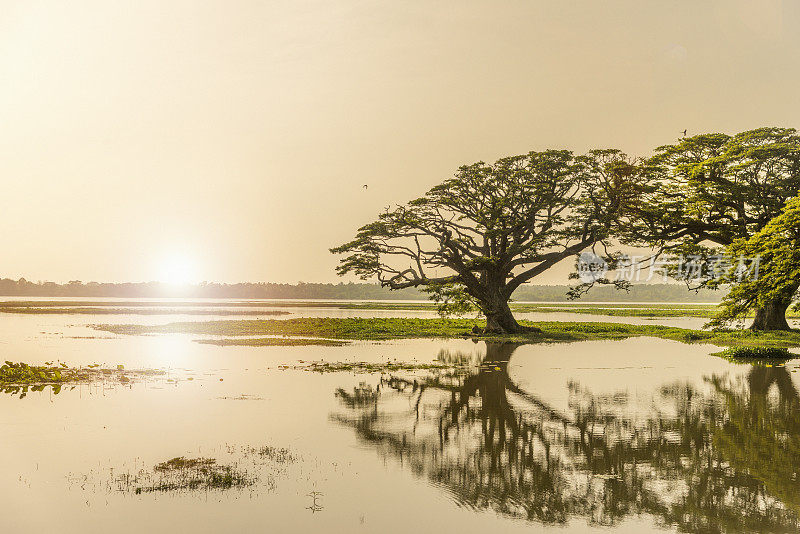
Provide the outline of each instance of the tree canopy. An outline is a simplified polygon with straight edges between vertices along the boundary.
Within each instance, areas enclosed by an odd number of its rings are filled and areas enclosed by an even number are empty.
[[[760,320],[776,324],[785,329],[789,328],[785,315],[785,311],[795,297],[800,286],[800,197],[795,197],[787,202],[782,213],[773,219],[762,229],[749,238],[736,240],[727,249],[728,262],[733,265],[739,257],[757,258],[758,273],[752,272],[746,278],[732,269],[715,283],[733,283],[731,290],[724,298],[719,312],[711,324],[715,326],[723,326],[744,316],[754,310],[759,310],[762,314],[773,313],[776,317],[756,317],[756,324]],[[776,308],[772,307],[775,302],[781,304]]]
[[[503,158],[492,164],[481,162],[460,167],[454,176],[428,191],[425,195],[406,204],[387,209],[375,221],[358,229],[355,239],[331,250],[344,256],[336,270],[341,274],[353,273],[365,279],[373,278],[389,289],[420,288],[440,302],[444,311],[462,312],[474,305],[487,317],[487,330],[501,333],[521,331],[507,305],[513,291],[563,260],[589,251],[603,255],[601,274],[570,291],[569,296],[578,297],[597,282],[626,286],[625,281],[605,279],[605,268],[614,268],[621,257],[609,249],[611,240],[630,246],[652,248],[655,255],[677,260],[664,269],[696,289],[735,285],[718,324],[755,309],[754,329],[788,329],[785,314],[798,288],[792,283],[774,284],[768,292],[753,284],[736,286],[740,280],[722,277],[716,264],[722,254],[769,252],[753,239],[764,239],[762,232],[772,220],[780,216],[787,202],[800,193],[800,136],[795,129],[767,127],[730,135],[715,133],[682,138],[676,143],[659,147],[651,158],[635,161],[616,149],[597,150],[578,156],[567,150],[550,150]],[[786,258],[774,261],[768,269],[773,278],[791,279],[795,274]],[[795,224],[788,214],[779,225]]]
[[[460,167],[454,176],[429,190],[423,197],[387,210],[375,221],[360,228],[354,240],[335,248],[331,252],[345,255],[337,269],[338,274],[354,273],[365,279],[376,278],[382,285],[391,288],[428,287],[445,298],[454,294],[446,288],[463,290],[487,317],[487,330],[499,332],[515,332],[521,330],[510,311],[507,302],[516,288],[544,272],[559,262],[607,239],[614,224],[633,191],[632,181],[638,169],[622,151],[608,149],[577,156],[566,150],[550,150],[503,158],[492,164],[480,162]]]
[[[655,155],[644,162],[642,172],[648,179],[639,183],[639,202],[630,204],[620,237],[627,244],[654,247],[658,252],[697,258],[706,264],[725,247],[754,236],[781,213],[786,201],[800,193],[800,137],[793,128],[760,128],[731,136],[723,134],[705,134],[681,139],[675,144],[658,147]],[[783,317],[791,294],[773,294],[774,302],[758,301],[761,307],[784,307],[773,315]],[[767,320],[762,323],[757,321],[753,326],[765,329],[782,328],[782,323]],[[713,276],[693,280],[701,287],[713,282]]]
[[[800,192],[800,137],[794,129],[778,128],[761,128],[730,136],[723,134],[705,134],[681,139],[678,143],[657,148],[654,156],[645,161],[644,168],[649,180],[642,182],[641,202],[631,205],[633,217],[627,237],[630,242],[657,246],[665,250],[680,251],[703,242],[725,246],[737,239],[750,237],[781,212],[786,201]]]

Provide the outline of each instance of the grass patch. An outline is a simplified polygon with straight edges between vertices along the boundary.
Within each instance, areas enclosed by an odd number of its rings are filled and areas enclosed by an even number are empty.
[[[381,340],[406,338],[455,337],[461,336],[475,325],[475,321],[463,319],[450,320],[438,319],[366,318],[295,318],[284,320],[227,320],[168,323],[164,325],[93,325],[96,329],[114,333],[132,335],[174,333],[228,336],[300,336],[324,338],[339,340]]]
[[[422,338],[467,338],[525,343],[566,342],[592,340],[614,340],[643,336],[655,337],[689,343],[699,342],[725,346],[750,346],[789,347],[800,346],[800,331],[780,332],[756,332],[745,330],[705,331],[655,325],[637,325],[597,322],[520,322],[527,325],[540,327],[541,332],[502,336],[481,336],[470,333],[473,326],[483,324],[479,321],[460,319],[371,318],[295,318],[284,320],[233,320],[178,322],[161,325],[93,325],[96,329],[119,334],[135,335],[172,333],[237,337],[274,335],[316,337],[338,340],[380,340]]]
[[[786,348],[757,346],[759,347],[740,346],[738,347],[732,347],[712,355],[718,356],[734,363],[757,365],[768,365],[781,364],[792,359],[800,357]]]

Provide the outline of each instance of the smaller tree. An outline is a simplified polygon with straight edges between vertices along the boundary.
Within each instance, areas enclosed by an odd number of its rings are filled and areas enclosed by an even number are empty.
[[[709,325],[719,327],[743,318],[755,309],[756,313],[751,329],[758,330],[790,330],[785,314],[788,308],[796,298],[800,284],[800,197],[795,197],[787,202],[781,214],[771,220],[765,227],[748,239],[735,240],[726,250],[726,255],[731,266],[726,275],[713,281],[714,285],[732,284],[730,292],[724,297],[719,312]],[[751,265],[746,273],[734,267],[742,264],[741,259],[756,260],[758,272]]]
[[[800,135],[793,129],[768,127],[742,132],[733,136],[722,134],[705,134],[681,139],[678,143],[657,148],[655,155],[644,162],[644,172],[648,179],[643,181],[638,203],[633,203],[620,225],[620,238],[626,244],[651,247],[658,253],[693,259],[693,263],[707,265],[736,242],[749,240],[780,214],[786,202],[800,193]],[[753,328],[765,330],[787,328],[785,318],[778,317],[780,309],[786,309],[793,296],[793,291],[785,294],[772,293],[773,301],[760,299]],[[714,284],[714,277],[698,278],[677,271],[678,278],[684,278],[699,288]]]
[[[449,310],[464,310],[473,302],[487,318],[487,332],[514,333],[524,330],[514,318],[508,303],[513,292],[522,284],[543,273],[556,264],[606,239],[632,189],[629,183],[637,168],[618,150],[598,150],[576,157],[568,150],[549,150],[504,158],[491,165],[481,162],[460,167],[454,177],[431,189],[425,196],[383,212],[376,221],[359,228],[354,240],[330,250],[345,255],[336,271],[341,275],[353,273],[364,279],[376,278],[382,285],[391,289],[418,287],[425,289],[435,298],[450,302]]]

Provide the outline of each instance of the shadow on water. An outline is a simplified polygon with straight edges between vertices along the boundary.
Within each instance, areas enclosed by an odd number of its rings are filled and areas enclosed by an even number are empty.
[[[342,408],[332,419],[354,429],[360,440],[395,458],[416,475],[449,492],[459,504],[477,509],[490,509],[507,516],[550,524],[564,523],[577,515],[596,525],[615,525],[628,516],[647,514],[659,525],[676,527],[683,532],[797,531],[800,511],[800,398],[785,367],[752,367],[744,381],[716,375],[705,378],[704,387],[681,383],[666,384],[654,393],[653,406],[644,414],[625,411],[626,395],[597,395],[571,382],[569,408],[564,414],[533,394],[518,387],[508,374],[508,363],[518,344],[488,344],[481,365],[468,374],[432,372],[424,376],[389,375],[376,386],[362,385],[351,391],[338,390]]]

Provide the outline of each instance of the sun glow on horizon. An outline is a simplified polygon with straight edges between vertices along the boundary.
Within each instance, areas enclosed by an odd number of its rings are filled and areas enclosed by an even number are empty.
[[[162,259],[158,266],[157,273],[157,281],[172,285],[188,285],[200,282],[196,260],[186,255],[178,254],[173,254]]]

